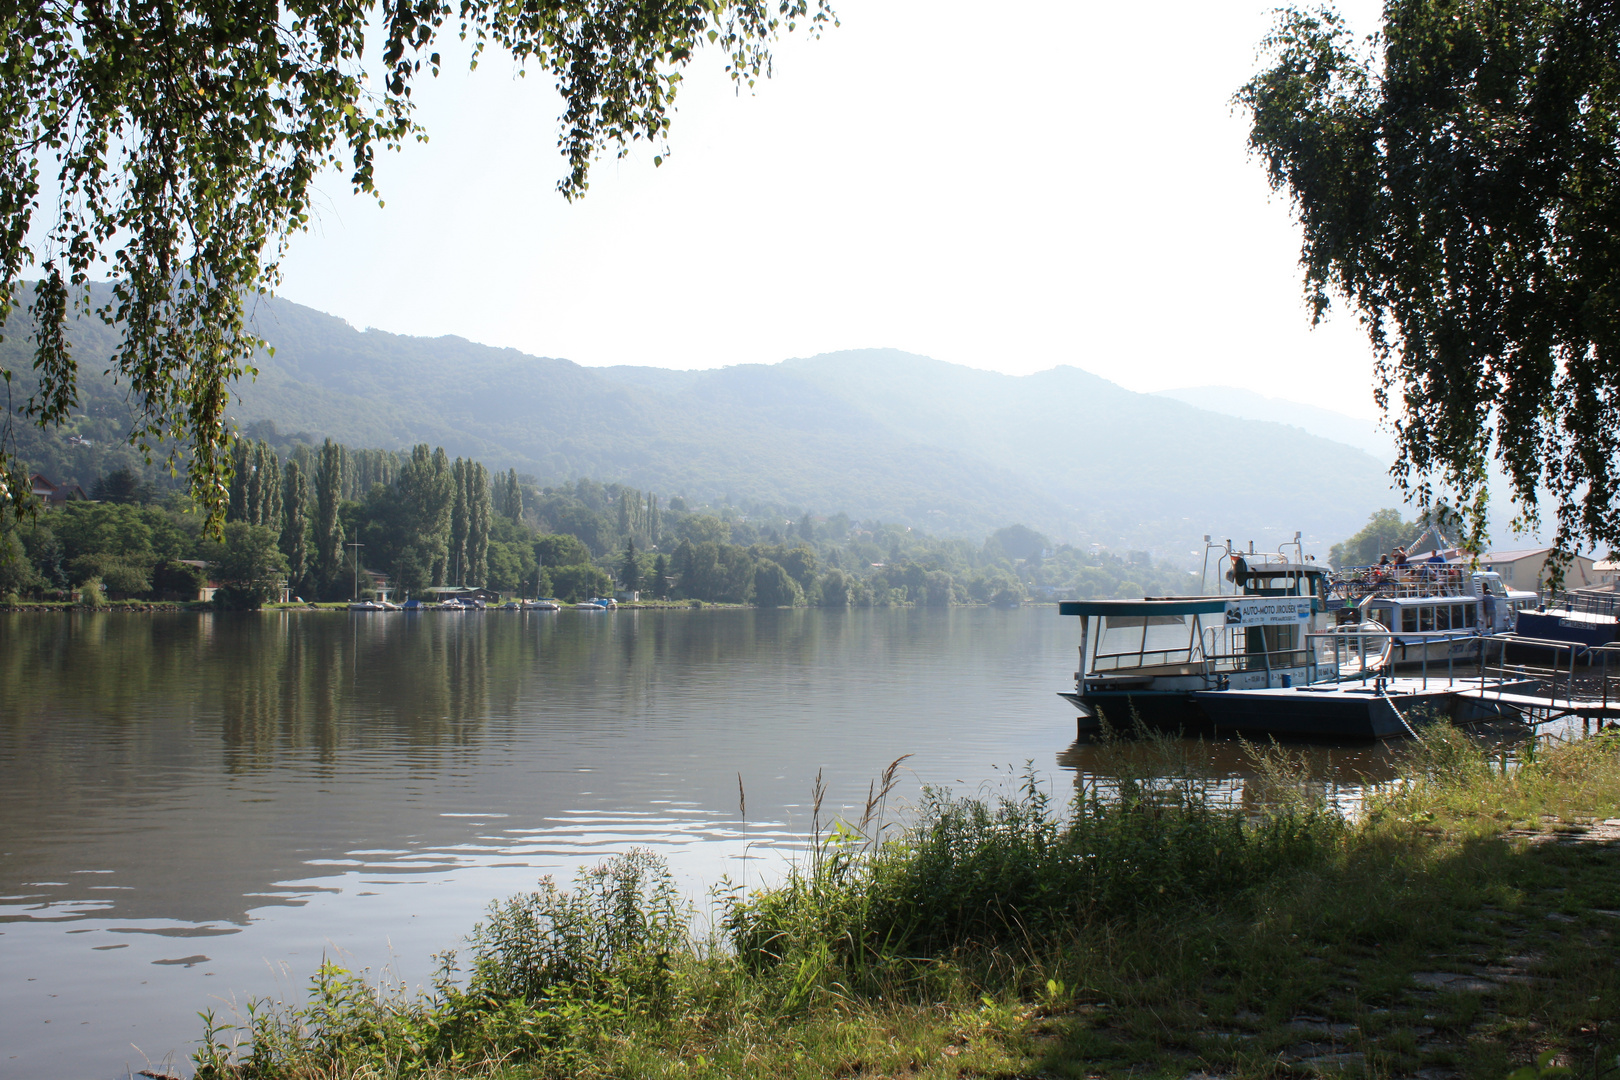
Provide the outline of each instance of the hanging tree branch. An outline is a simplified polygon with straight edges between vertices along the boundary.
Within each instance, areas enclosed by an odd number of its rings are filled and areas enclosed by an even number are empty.
[[[474,62],[492,44],[555,79],[565,104],[559,146],[569,166],[557,189],[570,200],[586,193],[591,162],[610,148],[621,156],[639,139],[664,147],[682,70],[705,44],[724,51],[729,77],[750,87],[771,69],[769,47],[782,29],[818,32],[834,18],[824,0],[376,0],[92,0],[0,1],[0,333],[28,337],[39,384],[20,411],[41,427],[62,424],[78,405],[77,369],[66,327],[75,316],[93,315],[120,329],[121,342],[110,369],[128,388],[137,415],[130,441],[189,473],[191,489],[216,529],[223,517],[230,472],[225,412],[233,379],[252,373],[251,358],[265,343],[248,327],[244,304],[275,285],[286,244],[309,220],[312,181],[325,168],[343,169],[357,192],[377,195],[375,152],[424,136],[412,117],[411,93],[424,64],[436,75],[442,62],[433,45],[450,21],[474,44]],[[29,488],[10,442],[0,446],[0,503],[24,504]],[[383,69],[374,84],[365,65],[367,32],[381,16]],[[87,284],[98,275],[111,277],[113,300],[92,313]]]

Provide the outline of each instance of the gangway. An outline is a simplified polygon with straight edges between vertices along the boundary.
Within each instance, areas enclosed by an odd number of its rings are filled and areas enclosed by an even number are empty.
[[[1575,715],[1586,722],[1620,720],[1620,673],[1610,675],[1610,656],[1620,662],[1620,645],[1587,646],[1576,643],[1512,635],[1486,637],[1486,650],[1482,655],[1482,680],[1479,686],[1458,689],[1457,697],[1493,703],[1519,710],[1529,722],[1539,724]],[[1551,653],[1551,664],[1508,663],[1507,652],[1511,646],[1521,653]],[[1497,650],[1496,678],[1491,681],[1490,648]],[[1586,674],[1577,677],[1577,658],[1586,661]],[[1521,680],[1517,686],[1511,684],[1515,675]]]

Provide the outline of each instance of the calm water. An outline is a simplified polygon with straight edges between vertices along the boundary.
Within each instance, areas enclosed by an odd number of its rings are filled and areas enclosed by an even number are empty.
[[[1057,697],[1074,666],[1077,625],[1050,609],[853,611],[259,615],[0,614],[0,1077],[111,1077],[169,1061],[186,1071],[202,1008],[226,1012],[252,998],[297,996],[323,955],[421,982],[434,952],[455,946],[490,901],[637,844],[665,853],[698,903],[722,876],[751,883],[776,877],[808,829],[810,787],[822,771],[831,808],[858,812],[871,780],[890,760],[908,753],[905,798],[925,782],[967,791],[1003,784],[1031,760],[1063,799],[1089,770],[1093,751],[1074,742],[1073,714]],[[1339,779],[1390,774],[1385,748],[1335,750],[1331,768]],[[1241,780],[1242,760],[1230,745],[1201,750],[1214,770]]]

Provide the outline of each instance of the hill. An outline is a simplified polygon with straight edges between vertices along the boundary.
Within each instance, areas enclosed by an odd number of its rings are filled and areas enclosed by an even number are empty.
[[[1158,391],[1156,395],[1171,398],[1211,411],[1246,419],[1273,421],[1294,426],[1324,438],[1356,447],[1386,463],[1394,460],[1392,435],[1381,429],[1376,421],[1359,418],[1331,409],[1277,397],[1266,396],[1249,390],[1229,386],[1207,385]],[[1366,388],[1358,386],[1357,391],[1365,397]]]
[[[1321,548],[1357,530],[1372,510],[1391,502],[1382,466],[1373,456],[1289,425],[1231,417],[1161,396],[1136,394],[1071,366],[1016,378],[892,350],[863,350],[705,371],[674,371],[652,367],[592,368],[449,337],[425,339],[355,329],[339,319],[286,301],[270,298],[257,305],[253,321],[275,352],[260,359],[258,380],[240,386],[230,417],[242,429],[258,421],[360,445],[399,449],[423,441],[549,482],[584,476],[704,501],[750,502],[895,521],[934,532],[978,537],[1018,520],[1064,540],[1180,553],[1206,532],[1271,545],[1300,529]],[[106,328],[80,323],[74,330],[86,386],[86,420],[115,425],[123,400],[95,362],[112,348]],[[0,355],[19,376],[19,402],[30,384],[18,334],[8,333]],[[60,455],[55,467],[84,484],[95,477],[70,475],[94,464]]]

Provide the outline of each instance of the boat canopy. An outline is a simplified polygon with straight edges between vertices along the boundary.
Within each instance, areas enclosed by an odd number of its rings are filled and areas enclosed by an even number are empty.
[[[1199,614],[1223,614],[1228,601],[1245,599],[1239,596],[1218,596],[1212,597],[1163,599],[1063,601],[1059,603],[1059,614],[1067,616],[1122,616],[1145,615],[1181,616]]]

